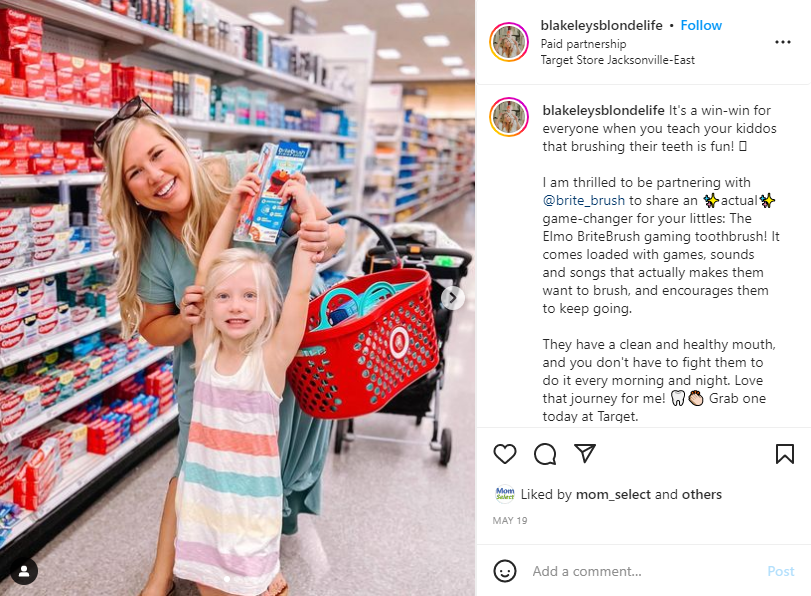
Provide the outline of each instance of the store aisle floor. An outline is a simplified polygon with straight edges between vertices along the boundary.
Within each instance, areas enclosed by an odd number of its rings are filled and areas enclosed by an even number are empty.
[[[294,596],[397,596],[416,593],[425,596],[460,596],[474,594],[475,572],[474,506],[475,368],[475,261],[463,283],[467,303],[455,314],[446,356],[447,370],[442,399],[441,424],[453,430],[453,454],[448,468],[438,465],[438,454],[429,450],[430,419],[417,428],[413,418],[380,414],[355,422],[356,433],[423,440],[424,446],[362,440],[346,445],[341,455],[330,454],[324,474],[323,515],[299,517],[299,533],[282,540],[282,566]],[[40,571],[36,582],[24,588],[7,579],[0,583],[0,593],[11,596],[98,595],[130,596],[139,592],[151,566],[166,485],[177,461],[174,440],[152,455],[34,557]],[[474,250],[475,201],[466,199],[453,203],[430,217],[466,250]],[[176,596],[185,596],[199,593],[191,584],[182,581]]]

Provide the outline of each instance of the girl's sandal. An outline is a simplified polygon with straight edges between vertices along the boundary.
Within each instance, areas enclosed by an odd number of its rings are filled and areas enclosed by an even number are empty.
[[[289,596],[289,587],[286,581],[283,578],[281,587],[274,588],[273,583],[269,586],[266,591],[262,596]]]

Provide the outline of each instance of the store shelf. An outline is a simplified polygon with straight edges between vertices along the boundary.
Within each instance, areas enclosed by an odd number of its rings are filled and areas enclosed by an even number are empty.
[[[139,432],[132,436],[109,454],[105,455],[100,455],[89,453],[67,464],[63,470],[63,477],[46,502],[37,511],[26,511],[22,518],[14,525],[10,534],[1,548],[0,552],[14,540],[28,530],[38,521],[45,517],[83,488],[87,484],[98,477],[122,458],[142,444],[164,427],[172,423],[178,415],[178,408],[175,404],[170,410],[159,416]],[[3,500],[11,500],[11,492],[3,496]]]
[[[348,196],[346,197],[340,198],[324,205],[328,209],[332,209],[332,208],[348,204],[352,202],[352,196]]]
[[[420,163],[414,163],[412,164],[400,164],[399,169],[402,170],[413,170],[418,169],[420,168],[422,164]]]
[[[405,137],[401,140],[405,143],[410,144],[416,144],[428,148],[437,148],[437,144],[433,142],[425,141],[420,139],[416,139]]]
[[[317,166],[305,166],[303,170],[304,174],[313,173],[335,173],[339,172],[352,171],[355,166],[351,164],[338,164]]]
[[[4,176],[0,177],[0,189],[19,189],[49,187],[57,187],[61,182],[65,182],[72,186],[85,186],[101,184],[104,174],[99,172],[94,173],[84,174],[48,175],[32,175]]]
[[[398,179],[397,182],[398,185],[418,181],[424,178],[425,174],[420,174],[422,175],[417,175],[402,179]]]
[[[19,349],[13,350],[0,355],[0,367],[4,367],[21,361],[74,340],[119,323],[121,320],[120,313],[111,316],[100,318],[75,326],[70,330],[36,342]]]
[[[366,214],[377,215],[390,215],[405,210],[423,202],[430,197],[422,197],[412,201],[399,205],[389,209],[373,208],[366,209]]]
[[[379,135],[375,137],[375,142],[386,143],[395,143],[400,141],[399,137],[392,135],[387,136],[385,135]]]
[[[417,125],[414,125],[407,122],[403,124],[403,128],[406,130],[415,130],[421,132],[431,132],[428,127],[421,126]]]
[[[47,265],[26,268],[11,272],[0,276],[0,287],[23,282],[79,268],[102,263],[111,262],[115,260],[113,252],[109,252],[93,253],[73,258],[55,262]]]
[[[432,185],[428,182],[421,185],[412,188],[406,189],[402,189],[395,195],[395,199],[401,198],[419,192],[428,188]]]
[[[219,122],[197,120],[169,115],[164,115],[165,120],[178,129],[182,130],[240,137],[249,136],[256,136],[294,140],[355,143],[358,138],[349,136],[248,125],[230,124]],[[34,116],[51,117],[100,122],[114,115],[116,111],[112,109],[73,105],[65,103],[49,102],[5,96],[0,96],[0,112]],[[44,175],[36,178],[49,178]],[[85,175],[92,176],[97,174]]]
[[[426,207],[418,212],[408,217],[403,221],[410,222],[415,221],[431,212],[447,205],[467,194],[468,190],[463,188],[458,190],[445,200],[439,201]]]
[[[399,159],[399,155],[395,152],[391,153],[384,153],[376,152],[374,156],[378,159],[388,160],[393,159]]]
[[[185,39],[165,30],[147,25],[94,5],[77,0],[3,0],[3,4],[42,16],[47,20],[74,28],[117,42],[121,42],[185,62],[256,82],[273,88],[296,92],[302,92],[314,99],[336,105],[352,102],[354,99],[287,74],[278,72],[246,60],[226,55],[215,49],[194,41]]]
[[[68,411],[82,404],[98,394],[128,378],[152,364],[172,354],[174,348],[170,347],[155,348],[147,354],[116,372],[87,387],[69,398],[45,410],[39,415],[31,419],[16,425],[12,428],[0,434],[0,443],[8,443]]]
[[[342,251],[337,254],[326,262],[317,265],[317,271],[320,272],[324,271],[332,267],[346,258],[347,254],[345,251]]]

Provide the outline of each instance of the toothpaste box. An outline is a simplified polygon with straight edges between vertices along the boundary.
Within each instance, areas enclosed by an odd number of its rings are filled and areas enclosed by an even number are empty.
[[[26,223],[0,223],[0,242],[7,240],[24,239],[31,233],[30,226]]]
[[[68,257],[68,246],[58,246],[60,247],[36,251],[30,254],[30,262],[34,265],[40,265],[62,260]]]
[[[7,239],[0,241],[0,258],[1,258],[21,255],[31,251],[31,246],[30,241],[26,238],[22,238],[20,239]]]
[[[65,230],[69,227],[70,221],[69,205],[55,204],[48,204],[46,205],[32,205],[30,208],[30,216],[33,232],[37,233],[52,232],[57,232]]]
[[[27,345],[36,337],[36,326],[32,331],[29,326],[24,324],[25,317],[24,317],[0,323],[0,353],[6,353]]]
[[[0,273],[6,273],[24,268],[31,265],[33,253],[26,253],[26,254],[14,256],[6,256],[0,257]]]
[[[26,222],[30,222],[30,209],[24,207],[22,208],[0,208],[0,225],[6,225]]]
[[[30,293],[28,284],[26,283],[0,289],[0,322],[12,320],[21,317],[29,312],[30,308]]]
[[[253,215],[259,196],[257,196],[244,202],[241,209],[238,221],[233,237],[235,240],[246,241],[251,241],[250,230]],[[259,155],[258,165],[255,171],[259,178],[263,181],[263,191],[267,175],[277,148],[275,144],[266,142],[263,146]]]
[[[33,236],[34,251],[43,251],[52,249],[56,249],[64,252],[68,250],[72,231],[68,230],[57,232],[34,233]]]
[[[278,194],[285,183],[293,175],[302,171],[310,148],[300,146],[295,143],[281,143],[277,149],[263,183],[263,189],[253,211],[250,229],[250,237],[252,241],[257,242],[274,244],[278,242],[284,221],[289,209],[289,203],[283,206]]]
[[[36,312],[45,307],[57,304],[58,300],[57,295],[57,286],[55,276],[49,276],[45,278],[35,279],[28,282],[30,294],[30,308],[32,312]]]

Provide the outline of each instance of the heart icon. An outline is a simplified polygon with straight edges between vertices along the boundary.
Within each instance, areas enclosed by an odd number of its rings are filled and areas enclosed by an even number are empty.
[[[496,458],[504,464],[506,464],[514,458],[517,452],[516,447],[511,444],[499,444],[495,446],[493,451]]]

